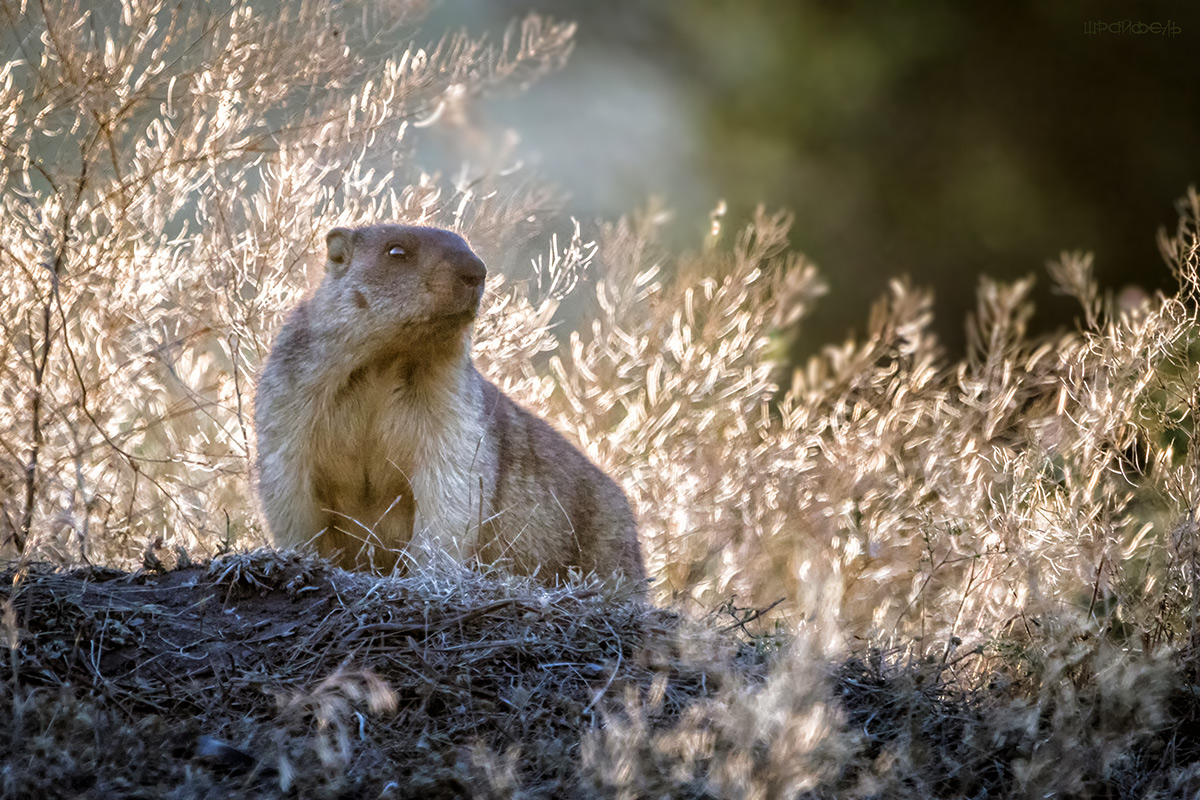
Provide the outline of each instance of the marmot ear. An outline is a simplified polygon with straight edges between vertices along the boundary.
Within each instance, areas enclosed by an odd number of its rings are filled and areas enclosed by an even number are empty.
[[[326,271],[332,274],[335,278],[340,278],[346,271],[351,261],[353,238],[353,231],[345,228],[334,228],[326,236],[327,252],[327,258]]]

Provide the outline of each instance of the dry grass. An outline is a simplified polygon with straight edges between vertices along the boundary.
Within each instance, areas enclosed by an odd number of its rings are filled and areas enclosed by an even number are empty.
[[[233,759],[252,742],[253,784],[268,793],[311,768],[352,796],[377,777],[387,748],[416,748],[481,794],[760,797],[1184,796],[1196,786],[1195,688],[1200,666],[1200,463],[1194,443],[1199,392],[1200,198],[1191,190],[1160,247],[1180,286],[1173,295],[1112,297],[1095,284],[1089,255],[1066,253],[1048,269],[1051,281],[1081,303],[1077,328],[1049,341],[1027,336],[1029,282],[981,282],[966,358],[948,359],[929,330],[929,296],[902,280],[865,316],[864,336],[834,345],[790,376],[778,358],[823,290],[816,269],[787,248],[788,217],[762,212],[738,229],[718,217],[694,253],[671,253],[659,241],[665,212],[656,206],[613,224],[564,228],[548,222],[557,194],[518,169],[512,148],[491,143],[467,113],[479,93],[532,80],[567,57],[574,27],[530,17],[493,45],[454,35],[424,47],[408,43],[416,1],[369,9],[288,2],[270,18],[241,3],[170,9],[134,0],[109,13],[0,0],[0,186],[0,553],[15,560],[4,693],[13,739],[6,788],[66,758],[99,775],[157,767],[59,745],[109,725],[130,743],[156,736],[203,761]],[[765,677],[724,655],[689,653],[666,620],[578,587],[548,592],[461,575],[414,585],[331,574],[311,564],[290,597],[256,556],[163,575],[163,586],[201,573],[222,608],[257,579],[264,584],[260,635],[277,629],[283,595],[302,608],[309,577],[334,591],[329,619],[286,630],[255,657],[193,626],[159,657],[101,587],[146,587],[150,578],[90,580],[91,589],[54,590],[80,580],[32,565],[154,565],[181,545],[201,559],[261,541],[249,488],[250,386],[284,312],[315,278],[317,242],[328,227],[384,219],[445,225],[465,232],[494,270],[475,343],[479,365],[511,394],[553,421],[626,486],[637,511],[657,600],[685,610],[779,605],[748,627],[759,650],[783,650]],[[209,646],[237,655],[228,669],[214,656],[196,685],[167,685],[156,664],[194,670],[183,654]],[[368,720],[396,720],[436,695],[442,705],[406,720],[446,731],[423,751],[403,725],[367,737]],[[420,145],[433,139],[471,161],[452,178],[421,171]],[[465,662],[512,668],[481,694],[454,682]],[[556,685],[532,682],[524,667],[551,659],[575,664]],[[120,674],[104,671],[116,636],[131,661]],[[637,662],[650,640],[665,642],[665,664]],[[499,717],[459,717],[487,701]],[[193,775],[182,755],[167,783]],[[530,245],[542,253],[530,271],[521,264]],[[153,616],[155,627],[199,610]],[[262,705],[266,685],[282,705]],[[178,706],[194,721],[161,715]]]
[[[1200,751],[1197,700],[1177,678],[1170,658],[1132,660],[1111,645],[1082,642],[1039,663],[1011,661],[976,686],[957,667],[874,650],[831,664],[809,638],[750,635],[744,612],[731,608],[700,623],[624,598],[599,585],[580,584],[548,589],[522,580],[465,571],[383,579],[341,572],[314,558],[260,551],[164,571],[131,574],[92,568],[67,573],[43,568],[5,574],[0,598],[10,645],[0,684],[0,797],[467,797],[508,798],[985,797],[1183,797],[1200,787],[1193,768]]]
[[[458,796],[472,787],[515,781],[539,797],[561,796],[579,790],[579,740],[627,690],[656,691],[659,717],[674,716],[694,698],[715,687],[735,665],[736,643],[694,631],[671,612],[648,608],[590,584],[548,590],[520,580],[492,578],[467,571],[385,579],[341,572],[316,559],[261,551],[195,566],[131,575],[98,569],[64,573],[43,569],[4,575],[3,603],[21,622],[3,674],[0,797],[206,796],[223,790],[227,796],[379,796],[392,783],[389,796]],[[100,743],[94,735],[101,726],[117,738]]]

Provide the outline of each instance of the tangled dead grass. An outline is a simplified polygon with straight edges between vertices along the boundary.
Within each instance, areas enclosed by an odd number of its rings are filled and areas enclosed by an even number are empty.
[[[216,796],[271,796],[291,790],[301,796],[462,796],[475,786],[517,781],[537,787],[536,796],[556,796],[578,783],[579,739],[628,687],[660,686],[662,716],[670,716],[716,685],[734,657],[732,646],[692,641],[688,648],[722,656],[704,659],[680,651],[680,619],[588,583],[552,589],[462,571],[384,580],[335,570],[317,559],[261,551],[165,572],[124,573],[96,568],[67,573],[34,569],[5,576],[4,602],[13,639],[3,674],[1,794],[5,797]]]
[[[950,663],[907,661],[902,653],[871,650],[830,662],[805,638],[754,633],[745,613],[729,608],[703,621],[690,621],[587,582],[548,589],[517,579],[464,572],[381,578],[343,572],[311,557],[257,551],[166,571],[28,569],[3,575],[4,630],[9,647],[0,676],[0,798],[409,797],[549,798],[940,797],[1185,797],[1200,788],[1200,703],[1167,661],[1134,663],[1102,644],[1082,642],[1051,665],[999,660],[987,684],[972,684]]]
[[[512,748],[520,748],[520,777],[552,792],[573,782],[579,737],[628,685],[650,686],[658,674],[667,679],[665,715],[701,693],[716,665],[673,653],[677,616],[614,598],[595,584],[548,590],[523,582],[462,573],[379,579],[331,569],[320,560],[259,552],[158,573],[28,571],[21,576],[6,575],[6,606],[20,623],[5,675],[5,796],[162,796],[172,786],[201,797],[220,788],[235,796],[270,796],[293,789],[302,796],[337,796],[350,790],[377,796],[392,782],[391,796],[458,796],[489,770],[511,771]]]

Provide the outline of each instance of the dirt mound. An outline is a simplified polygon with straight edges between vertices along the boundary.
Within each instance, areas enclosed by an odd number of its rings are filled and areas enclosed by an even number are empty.
[[[383,580],[333,569],[320,560],[259,551],[159,573],[129,574],[97,568],[64,573],[36,568],[5,575],[0,601],[10,597],[5,629],[18,638],[3,673],[1,743],[5,797],[270,797],[457,797],[518,781],[547,797],[569,792],[577,779],[580,735],[630,687],[649,688],[656,676],[669,676],[661,714],[668,717],[719,680],[714,661],[680,657],[680,618],[592,584],[548,589],[519,580],[490,578],[467,572]]]
[[[962,660],[918,658],[871,649],[831,664],[801,636],[728,636],[759,612],[723,607],[721,622],[690,620],[595,583],[548,589],[525,580],[455,570],[384,579],[338,571],[319,559],[264,551],[134,575],[101,568],[62,572],[44,566],[4,572],[0,592],[0,684],[0,798],[473,798],[994,797],[1032,797],[1031,787],[1057,787],[1054,796],[1192,797],[1200,784],[1200,708],[1190,681],[1170,656],[1138,656],[1080,638],[1062,655],[1028,646],[1017,660],[979,650]],[[965,682],[952,665],[986,659],[995,664]]]

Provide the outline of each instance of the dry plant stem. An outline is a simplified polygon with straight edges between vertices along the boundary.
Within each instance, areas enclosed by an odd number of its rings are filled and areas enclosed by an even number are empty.
[[[41,414],[43,382],[46,364],[51,350],[50,314],[51,306],[48,299],[43,307],[42,322],[42,344],[40,358],[37,353],[30,353],[34,364],[30,405],[31,443],[24,471],[24,504],[19,525],[14,533],[14,543],[18,552],[23,554],[29,536],[34,514],[38,473],[38,459],[42,443]]]
[[[15,533],[15,544],[18,552],[23,553],[30,533],[35,511],[36,493],[38,478],[38,460],[43,442],[42,423],[42,409],[44,381],[53,343],[51,319],[53,304],[58,295],[59,280],[65,265],[65,255],[70,229],[72,215],[79,202],[86,180],[86,170],[81,170],[74,198],[69,209],[64,210],[53,262],[49,267],[51,286],[41,308],[42,337],[40,353],[30,352],[33,369],[30,405],[31,445],[25,468],[25,489],[24,506],[19,527]],[[32,351],[33,342],[31,337],[30,343]]]
[[[950,627],[949,634],[941,660],[941,664],[945,666],[948,658],[955,647],[957,638],[956,633],[968,597],[974,585],[977,573],[978,557],[971,558],[971,568],[959,603],[953,620]]]
[[[763,617],[786,600],[786,598],[780,598],[764,608],[759,608],[753,609],[743,618],[738,619],[738,621],[720,628],[721,632],[726,633],[736,630],[740,630],[749,635],[746,625]]]

